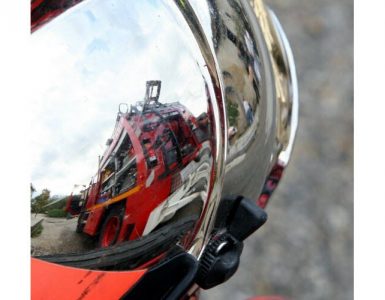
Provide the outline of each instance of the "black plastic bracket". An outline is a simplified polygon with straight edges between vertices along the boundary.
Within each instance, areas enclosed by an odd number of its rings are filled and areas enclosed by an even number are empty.
[[[243,249],[243,241],[262,226],[267,220],[267,215],[265,211],[249,199],[239,196],[231,196],[223,199],[219,208],[217,215],[215,227],[215,234],[207,246],[201,258],[196,280],[197,284],[204,289],[209,289],[226,281],[235,273],[238,268],[241,254]]]
[[[198,262],[193,256],[181,250],[179,254],[173,255],[148,271],[142,279],[130,290],[119,299],[122,300],[140,300],[144,299],[149,300],[156,300],[160,299],[167,300],[173,300],[180,299],[192,285],[198,268]]]

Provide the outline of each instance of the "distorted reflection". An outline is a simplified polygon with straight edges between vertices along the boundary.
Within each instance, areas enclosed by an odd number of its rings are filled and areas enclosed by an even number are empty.
[[[210,37],[212,51],[215,52],[218,64],[223,80],[225,105],[228,124],[227,131],[228,142],[225,174],[222,194],[241,194],[252,198],[258,196],[261,191],[259,186],[264,183],[266,177],[265,170],[269,170],[272,159],[270,148],[276,142],[275,131],[276,120],[275,115],[275,95],[270,91],[271,81],[270,66],[267,65],[268,55],[263,45],[258,42],[261,31],[260,24],[253,22],[253,17],[248,13],[250,7],[247,1],[231,0],[210,0],[205,2],[196,0],[192,0],[194,8],[199,11],[199,18],[206,35]],[[253,176],[245,176],[245,174],[253,174]]]
[[[92,178],[89,186],[77,192],[73,191],[69,197],[61,200],[65,214],[57,216],[52,215],[53,209],[48,210],[48,217],[65,217],[69,219],[76,217],[76,231],[98,239],[96,247],[107,247],[122,241],[135,239],[147,234],[167,223],[174,222],[186,217],[193,217],[197,221],[206,199],[212,164],[212,147],[210,117],[205,111],[196,118],[181,102],[163,103],[159,100],[161,81],[146,81],[146,95],[144,100],[131,105],[120,103],[113,135],[106,142],[107,148],[99,160],[97,173]],[[48,201],[50,193],[46,190],[42,194],[48,202],[42,209],[55,205],[58,201]],[[89,240],[76,238],[79,243],[91,244]],[[36,252],[46,254],[51,252],[43,247]],[[79,245],[72,244],[70,249],[79,251]],[[62,226],[65,222],[50,221],[57,226]],[[75,223],[70,220],[65,226]],[[86,244],[84,249],[93,247]],[[52,236],[50,242],[55,242]]]
[[[229,124],[229,130],[228,134],[230,145],[241,144],[244,149],[246,140],[249,142],[258,125],[260,105],[261,69],[260,59],[256,44],[251,37],[252,33],[251,25],[248,22],[240,3],[233,0],[225,1],[208,1],[212,18],[211,29],[213,37],[213,45],[218,57],[224,80],[227,112]]]
[[[99,233],[99,246],[106,247],[113,244],[117,241],[132,240],[150,232],[160,225],[181,214],[184,207],[184,213],[194,214],[198,217],[206,196],[205,192],[208,187],[211,163],[212,162],[209,138],[209,123],[205,114],[196,118],[179,102],[164,104],[159,101],[159,96],[161,85],[161,81],[148,81],[145,100],[131,106],[127,112],[119,111],[113,135],[107,142],[108,147],[100,160],[98,172],[87,190],[83,191],[84,204],[80,206],[77,231],[93,236]],[[107,207],[110,211],[107,217],[101,218]]]
[[[164,241],[151,256],[163,251],[179,238],[181,244],[186,241],[207,202],[215,160],[216,143],[213,110],[214,89],[207,66],[199,48],[183,18],[171,4],[115,0],[107,2],[95,0],[76,7],[72,13],[54,20],[34,34],[31,51],[36,57],[35,63],[40,75],[34,81],[31,152],[33,163],[31,191],[32,255],[36,256],[90,251],[144,238],[163,230]],[[191,224],[187,229],[185,219]],[[159,237],[153,241],[162,242]]]

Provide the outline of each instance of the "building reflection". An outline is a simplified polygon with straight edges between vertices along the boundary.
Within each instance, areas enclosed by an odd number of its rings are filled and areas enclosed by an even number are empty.
[[[255,120],[257,127],[259,116],[261,74],[260,70],[261,66],[259,53],[255,44],[252,40],[251,27],[242,13],[238,2],[230,0],[224,1],[218,1],[212,0],[208,2],[210,9],[210,13],[213,15],[212,20],[213,44],[221,65],[225,88],[225,97],[230,129],[228,133],[230,145],[232,145],[242,136]],[[220,15],[217,11],[221,11]]]

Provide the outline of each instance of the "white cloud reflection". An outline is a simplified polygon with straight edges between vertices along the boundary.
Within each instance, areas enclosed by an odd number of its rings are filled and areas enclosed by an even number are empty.
[[[90,177],[97,171],[97,156],[103,154],[105,141],[112,133],[119,102],[131,103],[143,99],[146,80],[162,80],[161,102],[181,101],[196,116],[208,109],[202,73],[207,77],[207,71],[199,50],[181,16],[175,17],[176,8],[167,5],[160,1],[125,1],[121,0],[107,1],[98,0],[81,4],[33,34],[32,41],[32,54],[34,58],[35,77],[31,79],[33,84],[31,113],[32,117],[32,132],[30,153],[33,165],[31,180],[37,189],[49,188],[53,194],[69,194],[74,184],[88,184]]]

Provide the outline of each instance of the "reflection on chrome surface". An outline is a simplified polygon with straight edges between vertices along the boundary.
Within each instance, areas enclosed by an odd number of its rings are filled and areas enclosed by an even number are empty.
[[[290,156],[296,125],[296,83],[291,54],[284,35],[275,19],[271,19],[261,1],[253,1],[258,20],[247,0],[135,1],[111,0],[76,1],[71,2],[72,8],[62,14],[69,6],[55,9],[50,16],[51,21],[44,20],[35,24],[31,42],[34,69],[31,120],[33,136],[30,150],[33,167],[31,177],[31,255],[50,261],[77,267],[103,269],[127,269],[136,268],[150,259],[161,259],[176,245],[199,258],[212,233],[216,211],[223,195],[243,195],[257,200],[264,193],[265,203],[279,180],[283,167],[277,168],[284,155]],[[283,56],[283,68],[277,67],[278,55]],[[33,17],[41,17],[38,10]]]
[[[262,32],[247,1],[227,0],[229,1],[208,1],[209,10],[212,22],[210,29],[204,26],[207,35],[211,35],[212,46],[223,80],[224,95],[227,119],[228,149],[227,153],[223,192],[225,194],[241,194],[252,199],[256,199],[260,193],[263,184],[269,171],[272,155],[276,154],[275,141],[276,135],[275,131],[276,125],[275,113],[276,109],[271,66],[269,60],[269,54],[262,39]]]
[[[105,248],[124,241],[135,240],[160,228],[174,224],[184,225],[180,220],[198,220],[207,198],[207,192],[210,182],[210,172],[212,168],[212,150],[211,120],[207,113],[200,114],[197,118],[184,106],[179,101],[165,104],[159,101],[162,81],[146,81],[146,95],[144,100],[131,105],[120,103],[113,135],[106,141],[107,149],[99,159],[97,174],[92,177],[89,186],[67,197],[64,210],[67,214],[67,219],[76,218],[76,233],[84,233],[89,237],[97,237],[96,248]],[[45,255],[54,253],[44,253],[45,249],[40,249]],[[64,224],[58,222],[58,227]]]
[[[71,10],[69,14],[57,17],[33,34],[32,49],[39,75],[34,80],[34,106],[32,127],[34,134],[32,145],[33,160],[32,185],[36,190],[32,198],[32,225],[43,229],[32,240],[32,255],[42,257],[91,251],[145,238],[166,228],[174,234],[174,242],[187,249],[195,240],[194,228],[208,202],[209,197],[218,195],[216,184],[221,157],[217,149],[222,149],[223,138],[217,134],[220,110],[216,100],[221,98],[217,83],[212,81],[217,75],[207,67],[206,60],[211,58],[201,54],[200,48],[177,6],[171,3],[155,2],[96,1],[83,2]],[[185,228],[184,219],[191,225],[182,232],[178,229]]]
[[[212,164],[210,139],[211,135],[210,122],[207,114],[203,113],[196,118],[179,102],[163,104],[159,101],[161,81],[148,81],[145,100],[126,108],[126,112],[119,111],[113,135],[107,142],[108,147],[99,162],[98,172],[87,189],[82,191],[81,202],[77,209],[72,208],[72,213],[79,214],[77,231],[86,233],[91,236],[99,235],[99,247],[107,247],[119,241],[135,239],[150,232],[170,220],[193,214],[198,218],[206,199],[206,193],[209,183]]]

